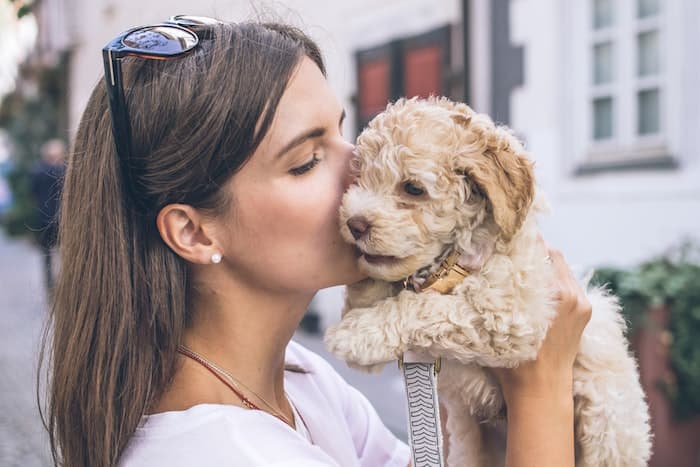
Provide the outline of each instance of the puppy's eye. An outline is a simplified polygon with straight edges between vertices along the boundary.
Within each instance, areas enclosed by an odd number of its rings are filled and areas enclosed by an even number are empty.
[[[470,189],[470,198],[478,199],[482,199],[486,198],[486,197],[483,191],[479,186],[475,184],[471,184]]]
[[[413,196],[420,196],[424,194],[425,193],[423,189],[416,185],[411,182],[406,182],[403,187],[405,192],[410,195]]]

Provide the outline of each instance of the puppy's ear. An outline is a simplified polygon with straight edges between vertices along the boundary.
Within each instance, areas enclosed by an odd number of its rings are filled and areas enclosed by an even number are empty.
[[[489,117],[479,115],[472,115],[460,121],[454,119],[462,129],[460,139],[460,151],[457,162],[460,173],[472,183],[477,185],[487,200],[493,219],[505,241],[509,241],[521,227],[533,201],[535,190],[533,166],[517,139],[505,129],[495,126]]]
[[[468,127],[471,121],[471,115],[464,114],[460,113],[454,113],[450,115],[450,117],[456,124],[464,127]]]

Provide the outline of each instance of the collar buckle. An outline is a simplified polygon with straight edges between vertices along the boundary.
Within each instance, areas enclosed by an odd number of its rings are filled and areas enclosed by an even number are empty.
[[[460,249],[455,249],[442,261],[438,269],[426,279],[424,283],[419,285],[413,280],[413,276],[409,276],[403,280],[403,288],[417,292],[422,292],[428,290],[433,290],[443,294],[450,293],[454,287],[460,283],[463,279],[469,275],[469,271],[459,265],[458,261],[461,255]]]

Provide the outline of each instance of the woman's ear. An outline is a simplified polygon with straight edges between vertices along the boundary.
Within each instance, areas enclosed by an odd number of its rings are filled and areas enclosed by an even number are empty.
[[[156,219],[157,228],[163,241],[177,254],[188,262],[198,264],[205,264],[211,262],[212,255],[222,253],[216,245],[210,225],[205,223],[202,215],[192,206],[184,204],[169,204],[161,209]]]
[[[508,242],[521,227],[533,201],[535,189],[533,165],[517,139],[505,129],[494,125],[488,117],[481,115],[473,115],[468,120],[452,119],[462,126],[464,144],[460,148],[457,162],[460,172],[466,179],[468,185],[476,184],[487,199],[487,203],[495,223],[499,228],[503,239]]]

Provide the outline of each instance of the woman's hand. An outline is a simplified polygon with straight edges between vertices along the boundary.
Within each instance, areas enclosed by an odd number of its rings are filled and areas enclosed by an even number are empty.
[[[550,466],[574,466],[572,375],[574,362],[582,333],[591,316],[591,305],[560,252],[548,247],[540,236],[541,242],[551,258],[551,266],[555,272],[551,286],[556,302],[557,314],[550,327],[536,359],[513,369],[500,369],[496,371],[506,401],[508,417],[508,443],[505,464],[510,467],[533,466],[543,467]]]
[[[555,272],[553,283],[550,285],[556,302],[557,315],[553,321],[535,361],[528,362],[512,369],[499,369],[497,373],[507,400],[511,397],[520,395],[535,396],[541,391],[548,393],[554,390],[561,390],[571,394],[573,364],[577,353],[581,335],[591,316],[591,306],[582,288],[574,277],[563,256],[559,251],[548,247],[540,235],[540,241],[551,259],[551,266]]]

